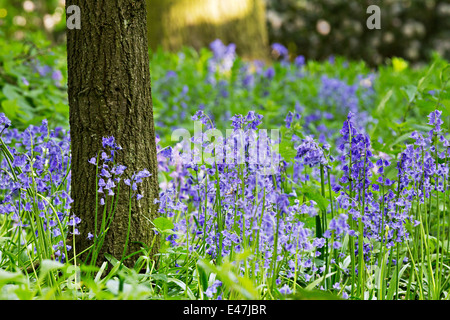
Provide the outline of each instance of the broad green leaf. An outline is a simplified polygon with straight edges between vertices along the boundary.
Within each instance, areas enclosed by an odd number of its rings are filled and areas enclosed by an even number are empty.
[[[449,64],[441,71],[440,76],[440,78],[441,84],[448,83],[446,82],[450,81],[450,64]]]
[[[322,195],[319,191],[318,188],[316,188],[311,185],[307,185],[302,187],[299,191],[303,194],[310,200],[314,200],[322,211],[326,211],[328,207],[329,203],[329,201],[324,197]]]
[[[397,138],[394,142],[390,143],[388,147],[388,150],[390,150],[395,146],[408,140],[410,137],[412,133],[413,132],[409,132],[407,133],[406,133]]]
[[[163,281],[163,282],[167,283],[169,279],[168,278],[166,274],[152,274],[149,276],[155,280],[159,281]]]
[[[197,268],[199,281],[203,291],[206,291],[208,287],[208,277],[207,273],[203,267],[199,264],[197,264]]]
[[[105,258],[114,266],[118,265],[120,261],[110,254],[109,253],[105,253]]]
[[[41,279],[47,275],[48,273],[52,271],[61,269],[65,265],[57,261],[51,260],[45,259],[47,260],[43,260],[40,264],[40,271],[39,276]]]
[[[283,140],[279,146],[279,152],[282,158],[287,161],[292,161],[292,160],[297,154],[297,150],[295,150],[293,143],[294,142],[284,139]]]
[[[407,85],[401,88],[401,89],[403,93],[404,93],[407,98],[409,103],[411,103],[415,98],[418,91],[417,87],[413,85]]]
[[[174,225],[172,221],[164,217],[160,217],[153,220],[153,224],[154,224],[156,228],[164,232],[166,230],[170,230],[174,228]]]
[[[10,119],[11,120],[15,120],[17,117],[19,111],[19,107],[17,103],[17,100],[6,100],[1,103],[2,109],[6,117]]]
[[[9,84],[5,84],[2,91],[5,96],[8,100],[14,100],[20,98],[21,96],[18,92],[19,88],[16,87]]]
[[[329,273],[325,276],[323,276],[315,280],[309,284],[308,285],[308,286],[304,289],[308,291],[312,290],[318,285],[325,279],[330,277],[337,272],[335,271],[336,272]]]
[[[394,294],[396,291],[396,283],[399,278],[400,280],[402,276],[407,267],[409,267],[409,263],[404,266],[403,265],[402,267],[403,263],[404,256],[399,259],[399,266],[398,264],[399,271],[397,275],[397,272],[393,272],[393,276],[391,282],[390,280],[390,284],[387,295],[387,300],[393,300]],[[396,269],[397,267],[398,266],[393,267]]]
[[[9,283],[13,282],[18,283],[26,283],[27,279],[26,280],[26,276],[19,272],[14,272],[14,273],[6,271],[2,269],[0,269],[0,284],[3,283]]]

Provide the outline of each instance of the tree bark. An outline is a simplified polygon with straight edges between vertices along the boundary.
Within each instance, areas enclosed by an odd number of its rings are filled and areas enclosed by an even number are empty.
[[[70,129],[72,149],[71,190],[73,214],[82,219],[78,229],[80,234],[75,236],[75,249],[77,254],[92,245],[94,240],[87,239],[88,233],[95,234],[96,182],[96,167],[88,162],[90,158],[95,157],[102,148],[102,137],[114,136],[117,142],[124,149],[116,154],[115,162],[127,166],[128,176],[147,168],[153,176],[144,180],[137,192],[145,197],[138,201],[133,197],[131,204],[131,227],[127,255],[140,250],[143,245],[150,246],[155,236],[150,222],[158,216],[158,205],[153,202],[158,197],[157,162],[150,78],[146,20],[146,1],[120,0],[73,0],[66,2],[66,10],[69,5],[77,5],[81,10],[81,30],[67,30],[68,90],[70,113]],[[108,253],[120,260],[123,252],[127,236],[129,205],[129,189],[121,180],[119,193],[113,197],[118,201],[113,221],[108,231],[96,265],[105,261],[104,253]],[[132,266],[139,255],[135,255],[125,261],[125,265]],[[103,207],[99,205],[97,231],[99,231]],[[158,250],[158,241],[154,241],[153,254]],[[86,258],[86,253],[76,259]],[[113,199],[105,194],[109,202]]]
[[[265,59],[268,55],[268,34],[265,16],[265,6],[263,0],[147,0],[149,9],[148,14],[149,43],[154,51],[160,46],[165,50],[177,51],[183,46],[190,46],[197,49],[207,46],[216,39],[220,39],[225,43],[235,43],[239,54],[245,58]]]

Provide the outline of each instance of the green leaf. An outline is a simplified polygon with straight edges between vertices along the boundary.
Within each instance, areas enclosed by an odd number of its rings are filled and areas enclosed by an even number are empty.
[[[388,148],[389,150],[391,149],[398,144],[404,142],[409,139],[412,133],[413,132],[409,132],[407,133],[406,133],[397,138],[394,142],[390,143]]]
[[[8,100],[14,100],[20,98],[21,96],[18,92],[18,88],[14,86],[7,84],[5,84],[2,91],[5,96]]]
[[[203,289],[203,291],[206,291],[208,287],[208,275],[206,271],[202,266],[203,265],[198,264],[197,266],[199,281]]]
[[[335,271],[336,272],[329,273],[325,276],[323,276],[317,279],[312,282],[305,288],[307,291],[311,291],[312,290],[325,279],[330,277],[337,272]]]
[[[436,62],[434,62],[430,67],[427,72],[425,76],[420,79],[418,83],[418,90],[421,91],[423,90],[429,80],[431,75],[433,74],[432,71],[433,71],[436,64]]]
[[[104,254],[106,259],[114,266],[120,265],[119,264],[120,261],[110,254],[108,253],[106,253]]]
[[[168,278],[166,274],[151,274],[150,277],[157,281],[161,281],[165,283],[167,283],[169,279]]]
[[[447,64],[447,66],[443,68],[443,69],[440,74],[440,80],[442,84],[446,83],[446,82],[450,81],[450,64]]]
[[[101,268],[100,266],[100,270],[97,273],[97,274],[94,280],[95,282],[99,282],[101,279],[101,277],[104,271],[106,270],[108,264],[105,260],[105,262],[103,262]]]
[[[172,221],[164,217],[160,217],[153,220],[153,223],[157,229],[164,232],[166,230],[170,230],[174,228],[174,225]]]
[[[376,109],[376,113],[379,114],[381,114],[383,111],[387,102],[391,97],[393,93],[393,89],[389,90],[383,98],[378,105]]]
[[[394,180],[397,176],[398,178],[398,171],[397,164],[394,162],[389,165],[389,166],[385,168],[385,175],[387,179]]]
[[[282,158],[288,162],[292,160],[297,154],[297,150],[295,150],[294,146],[292,141],[286,140],[285,139],[280,143],[279,148],[279,152]]]
[[[437,104],[437,102],[430,100],[419,99],[416,101],[416,105],[418,109],[422,112],[427,114],[431,112],[436,108]]]
[[[65,265],[57,261],[46,259],[48,260],[43,260],[40,265],[40,272],[39,276],[41,279],[46,276],[49,272],[60,269]]]
[[[309,200],[314,200],[322,211],[326,211],[328,207],[329,203],[329,201],[324,197],[322,195],[319,191],[318,188],[316,188],[311,185],[306,185],[301,188],[300,187],[300,192],[306,196]]]
[[[189,298],[189,299],[194,300],[196,299],[192,291],[189,287],[187,287],[185,283],[178,279],[174,278],[168,278],[168,283],[172,282],[179,286],[179,287],[185,291],[187,290],[187,294]]]
[[[1,103],[1,105],[5,116],[11,120],[15,120],[19,111],[19,107],[17,103],[17,100],[6,100]]]
[[[398,261],[399,265],[398,268],[400,269],[397,275],[397,272],[393,272],[393,276],[391,282],[390,280],[390,285],[387,294],[387,300],[393,300],[394,294],[396,291],[396,285],[397,279],[401,279],[402,276],[407,267],[409,267],[409,263],[404,266],[402,266],[404,257],[403,257]]]
[[[411,127],[416,128],[414,129],[420,130],[426,132],[430,132],[428,131],[432,130],[432,126],[427,125],[415,124],[411,124]]]
[[[26,276],[19,272],[14,272],[16,273],[9,272],[2,269],[0,269],[0,284],[3,283],[9,283],[13,282],[18,283],[25,283],[28,281],[27,280]]]
[[[409,103],[411,103],[414,99],[418,91],[417,87],[413,85],[408,85],[401,88],[402,92],[406,95],[407,98]]]

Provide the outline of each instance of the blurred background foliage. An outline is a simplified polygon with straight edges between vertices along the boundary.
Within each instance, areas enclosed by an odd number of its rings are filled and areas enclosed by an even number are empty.
[[[0,0],[0,111],[13,121],[15,127],[22,129],[31,124],[38,125],[44,118],[58,125],[68,126],[68,116],[66,78],[66,58],[64,42],[65,28],[65,20],[64,1],[55,0],[37,1],[9,0]]]
[[[450,1],[445,0],[300,0],[265,0],[267,4],[267,18],[270,41],[282,43],[289,48],[291,52],[302,55],[309,59],[323,59],[333,55],[341,55],[351,59],[362,59],[371,65],[381,64],[388,58],[396,56],[415,63],[429,61],[433,51],[437,51],[443,58],[450,59]],[[366,26],[366,20],[371,15],[366,13],[367,8],[372,4],[380,6],[381,12],[381,30],[369,30]]]
[[[414,63],[430,61],[433,51],[438,52],[443,58],[450,59],[450,0],[259,0],[227,0],[225,7],[219,0],[147,0],[149,11],[149,23],[151,46],[154,50],[158,46],[179,51],[181,43],[198,49],[206,46],[216,38],[220,38],[225,43],[237,43],[237,53],[242,56],[253,47],[244,44],[243,39],[250,43],[255,42],[255,37],[266,43],[268,34],[268,43],[280,43],[287,47],[293,58],[302,54],[306,59],[323,60],[332,55],[341,55],[353,60],[362,59],[372,66],[385,62],[385,58],[400,57]],[[64,0],[0,0],[0,26],[3,36],[24,39],[31,30],[41,32],[52,42],[64,42],[65,23]],[[266,18],[266,30],[259,31],[251,30],[237,20],[212,29],[210,21],[230,17],[236,8],[253,8],[245,18],[258,25],[259,21],[255,16],[264,14]],[[370,14],[366,13],[367,7],[373,4],[378,5],[381,10],[381,30],[369,30],[366,26],[366,21]],[[182,33],[183,28],[191,31]],[[265,10],[260,8],[265,3]],[[251,37],[244,37],[251,32]],[[208,26],[204,23],[208,19]]]
[[[30,32],[44,34],[48,40],[55,42],[60,42],[64,41],[66,28],[65,19],[65,0],[0,0],[0,28],[3,37],[12,38],[19,40],[26,39]]]

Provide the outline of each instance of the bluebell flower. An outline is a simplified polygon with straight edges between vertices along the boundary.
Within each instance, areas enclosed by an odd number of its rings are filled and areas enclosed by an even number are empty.
[[[301,55],[300,55],[296,57],[294,62],[297,67],[301,67],[305,65],[305,57]]]
[[[282,60],[286,61],[289,60],[289,53],[287,48],[281,44],[279,43],[275,43],[273,44],[272,45],[272,49],[276,54],[277,55],[282,58]]]
[[[288,295],[292,293],[292,289],[290,289],[290,287],[286,284],[281,288],[279,289],[281,290],[279,290],[281,294],[286,295]]]
[[[11,121],[6,117],[4,113],[0,113],[0,132],[7,128],[11,125]]]
[[[209,286],[205,292],[205,293],[207,297],[212,298],[215,293],[217,293],[218,287],[222,286],[222,282],[218,280],[216,280],[210,287]]]
[[[272,80],[274,78],[275,74],[275,69],[272,67],[268,67],[264,75],[267,79]]]

